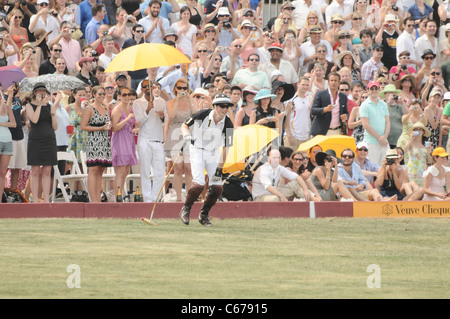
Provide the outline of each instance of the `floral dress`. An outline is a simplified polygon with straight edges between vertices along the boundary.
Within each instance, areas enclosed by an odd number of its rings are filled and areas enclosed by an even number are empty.
[[[440,121],[436,129],[433,129],[430,123],[427,123],[427,126],[426,126],[430,132],[430,137],[427,138],[427,141],[431,143],[431,149],[434,149],[439,146],[440,128]],[[434,118],[435,121],[437,119],[435,115]]]
[[[81,130],[81,115],[77,114],[73,106],[74,105],[70,105],[70,111],[69,115],[70,119],[70,125],[74,126],[73,134],[71,136],[69,141],[69,145],[67,149],[67,152],[74,151],[78,162],[81,163],[80,151],[85,151],[86,136],[87,136],[86,132]]]
[[[91,131],[87,132],[86,147],[86,165],[89,167],[93,166],[112,167],[112,156],[110,136],[110,130],[105,131],[103,130],[101,131]],[[94,114],[89,120],[88,125],[96,127],[100,127],[104,126],[107,122],[111,122],[110,121],[109,111],[105,110],[105,114],[106,115],[102,116],[97,109],[93,108]]]
[[[427,166],[427,149],[424,147],[416,148],[418,147],[413,147],[408,151],[409,159],[406,165],[408,176],[410,180],[416,182],[420,187],[424,187],[424,180],[423,175],[426,170]]]

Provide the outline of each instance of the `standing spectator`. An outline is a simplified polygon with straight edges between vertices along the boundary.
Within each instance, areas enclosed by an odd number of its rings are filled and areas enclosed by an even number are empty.
[[[9,129],[16,127],[16,120],[12,108],[12,102],[14,94],[13,89],[15,88],[11,87],[8,90],[8,99],[7,101],[2,97],[0,101],[0,194],[3,195],[4,187],[6,183],[5,177],[8,170],[8,166],[10,162],[11,157],[13,154],[13,148],[12,135]]]
[[[357,49],[357,53],[359,57],[360,63],[361,66],[369,60],[372,56],[373,39],[373,35],[371,31],[369,29],[365,29],[360,32],[359,38],[360,37],[362,43],[360,47]]]
[[[21,68],[28,78],[30,78],[38,76],[38,68],[37,66],[38,64],[36,60],[36,51],[30,43],[25,43],[21,48],[19,52],[19,61],[14,62],[14,66],[15,65]]]
[[[356,56],[354,55],[352,51],[342,51],[342,52],[338,54],[334,60],[336,63],[339,69],[340,70],[346,67],[351,71],[351,81],[349,81],[349,84],[355,81],[361,81],[361,77],[360,72],[358,60]]]
[[[426,126],[431,136],[425,136],[427,140],[431,145],[431,149],[435,149],[441,145],[441,135],[440,137],[441,129],[441,125],[440,120],[442,116],[443,109],[440,107],[442,100],[443,95],[442,91],[438,88],[434,88],[430,94],[430,99],[429,104],[425,107],[424,111],[424,115],[428,122]]]
[[[433,164],[427,168],[427,169],[424,173],[425,182],[424,180],[424,193],[423,201],[437,201],[442,200],[449,201],[450,198],[448,190],[450,187],[450,168],[445,166],[449,165],[448,164],[448,157],[450,156],[443,147],[438,147],[433,150],[432,154]]]
[[[176,22],[177,23],[172,24],[172,28],[177,32],[178,40],[178,44],[183,50],[184,54],[188,55],[191,59],[193,56],[193,52],[196,45],[197,37],[197,30],[196,26],[190,23],[191,12],[188,6],[183,6],[180,11],[180,21]]]
[[[351,3],[343,0],[333,0],[330,5],[329,5],[325,11],[326,22],[328,28],[331,28],[331,17],[336,14],[339,14],[343,17],[344,23],[343,29],[348,30],[352,29],[351,28],[351,16],[353,12],[353,8]]]
[[[387,14],[381,27],[375,38],[375,43],[379,43],[383,46],[384,52],[381,62],[390,70],[393,66],[397,65],[396,41],[399,36],[400,32],[397,25],[398,18],[394,15],[390,14]]]
[[[24,17],[24,13],[20,10],[19,9],[15,9],[10,12],[10,22],[9,33],[11,37],[11,38],[18,48],[20,49],[23,44],[29,42],[28,32],[27,29],[22,26]]]
[[[39,75],[52,74],[56,72],[56,61],[61,55],[62,50],[62,46],[58,43],[56,43],[50,46],[50,55],[49,59],[40,64],[39,71]],[[64,71],[64,75],[68,73],[67,67]]]
[[[390,131],[390,127],[389,112],[386,103],[379,99],[379,92],[380,86],[378,82],[370,82],[367,87],[370,92],[368,99],[361,104],[360,110],[360,114],[365,132],[364,133],[364,141],[368,144],[371,151],[368,157],[370,161],[376,164],[381,165],[385,156],[388,146],[387,138]]]
[[[81,47],[79,41],[73,39],[71,35],[74,28],[69,22],[65,21],[61,23],[61,31],[60,33],[51,44],[55,43],[59,43],[62,50],[61,55],[65,60],[67,65],[68,75],[75,75],[77,71],[76,70],[76,63],[82,58],[81,51]]]
[[[163,43],[164,41],[165,30],[169,28],[170,24],[167,18],[159,17],[159,15],[161,8],[161,2],[158,0],[151,0],[149,3],[150,13],[148,16],[144,17],[137,22],[144,27],[145,34],[144,37],[147,42],[154,43]]]
[[[144,34],[144,28],[139,24],[135,24],[132,28],[132,38],[125,40],[122,49],[125,49],[134,45],[138,44],[145,43]],[[129,71],[128,70],[128,74],[131,78],[131,87],[132,89],[136,89],[141,81],[147,77],[147,73],[146,69],[141,69],[143,70]]]
[[[361,80],[365,86],[367,86],[369,82],[373,81],[377,72],[383,65],[381,61],[382,58],[384,53],[384,49],[382,45],[378,43],[373,44],[372,52],[372,56],[367,62],[362,65],[361,72]]]
[[[254,124],[266,126],[275,129],[280,133],[281,133],[280,116],[280,111],[277,109],[272,107],[271,102],[277,97],[268,89],[260,89],[254,99],[257,106],[251,113],[250,118],[250,124]]]
[[[450,126],[450,103],[447,103],[445,106],[442,114],[441,123],[444,126]],[[450,152],[450,132],[448,136],[447,144],[442,146],[446,147],[447,151]]]
[[[56,113],[56,107],[49,105],[50,95],[44,83],[40,82],[34,85],[32,95],[31,102],[26,105],[26,112],[31,124],[29,135],[27,155],[27,163],[31,168],[31,186],[34,203],[38,203],[40,198],[39,189],[41,178],[42,180],[42,189],[44,202],[50,203],[51,169],[52,165],[57,165],[57,146],[55,132],[57,128]]]
[[[99,38],[98,37],[97,32],[102,22],[105,18],[106,14],[106,11],[103,4],[99,3],[95,3],[97,4],[92,5],[91,11],[92,15],[91,19],[87,25],[84,33],[86,40],[86,41],[89,45]]]
[[[242,48],[240,56],[244,62],[243,67],[248,67],[247,60],[248,56],[252,53],[254,53],[256,48],[261,47],[263,43],[262,37],[256,38],[257,34],[262,35],[262,31],[258,25],[254,25],[248,20],[243,20],[238,29],[241,35],[242,35],[241,40]]]
[[[227,0],[206,0],[204,3],[204,9],[205,23],[212,23],[217,26],[219,22],[218,16],[222,7],[226,9],[227,8],[229,7],[228,2]]]
[[[136,17],[133,15],[128,15],[125,9],[121,8],[117,10],[116,17],[117,23],[112,26],[109,30],[108,35],[112,36],[115,42],[117,43],[119,47],[123,47],[124,42],[132,37],[132,32],[129,24],[136,25],[137,23]]]
[[[137,159],[135,149],[134,135],[132,130],[136,121],[130,104],[131,96],[130,88],[124,87],[119,89],[118,94],[120,97],[120,101],[112,111],[111,115],[112,135],[111,140],[112,162],[115,171],[114,186],[117,195],[118,186],[123,190],[126,177],[130,171],[130,167],[137,164]]]
[[[347,109],[350,116],[352,112],[354,107],[358,107],[359,105],[354,101],[349,98],[350,89],[350,85],[349,83],[345,81],[341,81],[339,87],[339,92],[345,94],[347,97]],[[347,123],[340,123],[343,127],[343,134],[345,134],[345,128],[346,126],[347,128],[347,133],[346,133],[348,136],[352,136],[353,130],[349,128]]]
[[[409,113],[409,110],[406,104],[399,96],[400,90],[397,90],[393,84],[388,84],[380,93],[380,97],[384,99],[388,108],[389,115],[390,121],[390,131],[387,139],[391,149],[394,148],[397,144],[398,139],[402,133],[403,127],[402,119],[403,115]]]
[[[83,0],[78,6],[76,11],[75,18],[75,23],[80,26],[80,29],[83,34],[82,40],[86,41],[85,36],[85,32],[87,24],[90,22],[93,16],[92,13],[92,6],[97,3],[98,3],[102,4],[100,0]],[[109,22],[108,17],[106,14],[102,23],[103,24],[108,24]],[[90,44],[89,42],[86,44]]]
[[[415,28],[414,20],[410,17],[403,19],[403,31],[397,39],[396,44],[397,60],[401,61],[400,60],[400,53],[407,52],[409,53],[410,64],[419,67],[422,65],[420,58],[416,54],[414,43],[415,41],[414,26]]]
[[[424,183],[423,174],[426,169],[428,161],[428,150],[430,147],[425,147],[423,142],[424,138],[429,138],[430,134],[429,130],[420,122],[418,122],[413,125],[412,130],[410,134],[410,138],[404,147],[405,156],[408,153],[408,159],[406,164],[408,179],[423,188]]]
[[[60,30],[60,24],[54,16],[50,14],[49,9],[49,0],[37,0],[37,6],[39,11],[30,18],[29,31],[34,32],[39,29],[43,29],[49,33],[48,42],[49,43],[55,38],[56,38]]]
[[[308,66],[307,73],[311,73],[314,68],[319,64],[323,65],[324,69],[325,69],[325,73],[323,77],[324,79],[328,79],[328,76],[330,72],[337,70],[337,65],[333,62],[331,62],[327,60],[327,56],[328,48],[326,44],[321,42],[315,46],[315,59],[311,61]]]
[[[88,183],[88,188],[91,202],[101,203],[102,182],[102,176],[106,168],[112,166],[112,156],[110,136],[111,123],[110,114],[107,108],[103,102],[105,98],[105,89],[96,85],[92,90],[93,102],[86,107],[83,113],[81,121],[81,128],[86,134],[86,141],[85,145],[86,157],[86,165],[88,168]]]
[[[104,53],[103,53],[99,56],[97,65],[103,67],[105,70],[114,58],[115,58],[116,54],[112,53],[116,50],[115,49],[114,45],[115,43],[114,39],[110,36],[105,36],[102,41],[105,51]]]
[[[340,75],[333,72],[329,74],[328,83],[329,89],[317,92],[312,105],[311,114],[313,118],[311,125],[311,136],[322,135],[341,135],[341,121],[347,121],[348,117],[347,100],[347,95],[338,92],[340,81]]]
[[[93,70],[93,65],[94,57],[82,57],[78,62],[81,68],[80,72],[76,75],[76,77],[84,82],[88,85],[92,87],[99,85],[99,83],[98,79],[94,76],[92,72]]]
[[[242,92],[242,104],[241,108],[237,111],[235,118],[234,127],[236,128],[250,124],[250,117],[253,110],[257,107],[254,101],[254,98],[258,92],[258,90],[256,90],[250,87],[245,87]]]
[[[415,41],[415,53],[418,57],[423,55],[427,50],[431,50],[438,57],[433,62],[432,66],[439,66],[439,58],[438,54],[440,53],[439,46],[439,40],[435,37],[437,30],[437,26],[435,20],[430,20],[425,23],[426,33]]]
[[[248,56],[248,68],[239,69],[236,73],[231,82],[232,85],[238,85],[242,88],[248,85],[252,86],[259,90],[265,88],[270,88],[271,86],[266,73],[258,69],[260,62],[260,58],[258,54],[253,53]]]
[[[434,10],[427,4],[426,4],[424,0],[416,0],[414,4],[408,8],[406,13],[405,14],[405,18],[410,17],[414,20],[414,21],[417,26],[421,21],[421,19],[426,18],[432,19],[432,15]]]
[[[127,15],[133,16],[134,18],[138,20],[142,18],[141,10],[140,9],[140,4],[143,2],[140,0],[117,0],[116,3],[117,6],[122,8],[126,10]]]
[[[315,62],[320,59],[322,63],[323,58],[318,50],[325,51],[325,59],[330,63],[332,62],[333,49],[329,42],[321,39],[322,32],[322,28],[318,25],[316,26],[312,26],[309,32],[310,40],[301,44],[300,48],[302,52],[299,62],[301,70],[300,72],[302,75],[310,70],[308,65],[314,65]],[[326,46],[325,50],[323,48],[319,49],[318,44],[322,44]]]
[[[285,145],[292,148],[295,151],[301,143],[305,142],[310,139],[311,117],[310,118],[311,110],[311,96],[309,93],[310,84],[308,78],[302,77],[299,81],[296,93],[293,99],[287,103],[286,110],[286,119],[284,122],[284,127],[286,134]]]
[[[415,88],[417,90],[421,90],[425,84],[426,85],[429,81],[428,80],[431,76],[432,66],[434,62],[437,55],[431,50],[429,49],[424,51],[421,57],[423,61],[423,65],[421,69],[420,68],[416,75]]]
[[[235,39],[231,44],[227,51],[229,55],[224,58],[220,68],[220,73],[225,73],[228,78],[233,79],[236,71],[242,68],[244,62],[240,56],[240,54],[242,51],[242,39]]]
[[[82,87],[83,88],[73,89],[72,94],[73,102],[64,107],[69,115],[70,121],[70,125],[74,126],[73,132],[71,136],[70,135],[69,145],[67,149],[68,153],[73,150],[77,158],[77,161],[81,163],[80,151],[85,150],[86,137],[86,133],[81,128],[81,122],[83,110],[82,103],[87,98],[86,93],[86,88]]]
[[[154,202],[160,200],[157,197],[159,191],[162,186],[164,179],[165,160],[164,145],[164,134],[163,130],[165,118],[167,117],[167,111],[165,105],[165,101],[160,97],[155,95],[156,90],[160,90],[160,86],[158,82],[150,84],[149,80],[143,80],[141,87],[144,95],[133,103],[133,111],[135,115],[136,121],[140,123],[137,147],[139,157],[142,191],[144,202]],[[153,178],[149,178],[152,174]]]
[[[237,31],[233,26],[231,19],[231,15],[229,11],[226,7],[220,7],[217,12],[217,16],[218,22],[212,24],[218,27],[216,29],[218,33],[217,40],[217,45],[223,47],[223,48],[231,46],[231,44],[234,40],[239,39],[239,34],[238,36]],[[227,53],[223,52],[221,57],[226,57]]]
[[[12,56],[16,57],[19,50],[15,42],[12,41],[11,36],[7,33],[5,34],[0,34],[0,67],[2,66],[6,66],[10,63],[8,63],[10,57]],[[8,44],[11,43],[11,45]]]
[[[197,111],[189,96],[190,92],[188,82],[183,78],[181,78],[176,81],[173,91],[175,97],[167,102],[167,109],[168,115],[164,130],[165,146],[166,156],[170,158],[172,163],[174,165],[174,173],[173,186],[176,192],[176,201],[182,201],[182,174],[185,175],[186,190],[188,190],[192,184],[192,176],[189,155],[190,157],[190,144],[188,143],[183,150],[183,154],[175,164],[174,162],[181,148],[180,142],[182,139],[181,126],[185,121],[188,118]],[[168,165],[167,169],[169,170],[172,166]]]
[[[273,72],[279,70],[283,76],[286,82],[290,84],[295,84],[298,82],[299,78],[296,71],[290,62],[285,60],[281,58],[283,54],[284,50],[280,43],[274,41],[268,50],[271,56],[270,61],[260,66],[260,70],[265,72],[270,79]]]
[[[315,25],[321,25],[322,28],[324,28],[324,21],[322,12],[319,3],[315,2],[311,0],[306,0],[302,1],[296,1],[292,4],[293,8],[292,14],[294,22],[298,31],[308,25],[309,19],[311,11],[317,19]]]

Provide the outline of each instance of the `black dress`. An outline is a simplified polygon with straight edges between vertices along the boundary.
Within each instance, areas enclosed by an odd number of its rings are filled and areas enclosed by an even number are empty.
[[[29,132],[27,156],[27,165],[32,166],[50,166],[57,165],[57,149],[56,136],[52,126],[52,119],[50,105],[46,105],[42,106],[38,122],[35,124],[30,121],[31,127]],[[36,110],[37,106],[31,103],[33,110]]]

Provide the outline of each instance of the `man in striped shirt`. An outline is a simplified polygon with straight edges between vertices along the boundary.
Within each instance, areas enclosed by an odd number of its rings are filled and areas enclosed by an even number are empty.
[[[374,43],[372,57],[365,63],[364,64],[361,69],[361,80],[366,87],[369,82],[374,80],[374,77],[377,72],[382,65],[383,67],[383,63],[381,62],[384,52],[383,46],[379,43],[376,43],[375,45]]]

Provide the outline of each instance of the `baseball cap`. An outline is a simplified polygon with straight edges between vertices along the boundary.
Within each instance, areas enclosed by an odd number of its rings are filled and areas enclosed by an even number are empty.
[[[432,153],[432,156],[436,156],[443,157],[450,156],[443,147],[438,147],[434,149]]]
[[[42,4],[40,3],[45,3],[49,4],[49,0],[37,0],[37,5]]]
[[[268,49],[269,52],[272,49],[276,49],[281,51],[282,52],[284,51],[282,46],[281,43],[277,42],[273,42]]]
[[[379,43],[375,43],[372,48],[374,50],[381,48],[385,49],[384,48],[383,45]]]
[[[358,143],[356,147],[358,148],[356,149],[361,149],[362,147],[366,147],[367,149],[369,148],[367,143],[363,141],[362,141]]]
[[[117,80],[122,77],[124,77],[126,79],[127,78],[125,74],[124,73],[120,73],[116,76],[116,80]]]
[[[80,67],[86,62],[92,62],[94,59],[94,57],[82,57],[78,62],[80,66]]]
[[[450,92],[446,92],[444,95],[443,100],[450,100]]]
[[[370,81],[367,86],[368,89],[372,88],[370,87],[377,86],[379,89],[380,85],[377,81]]]

